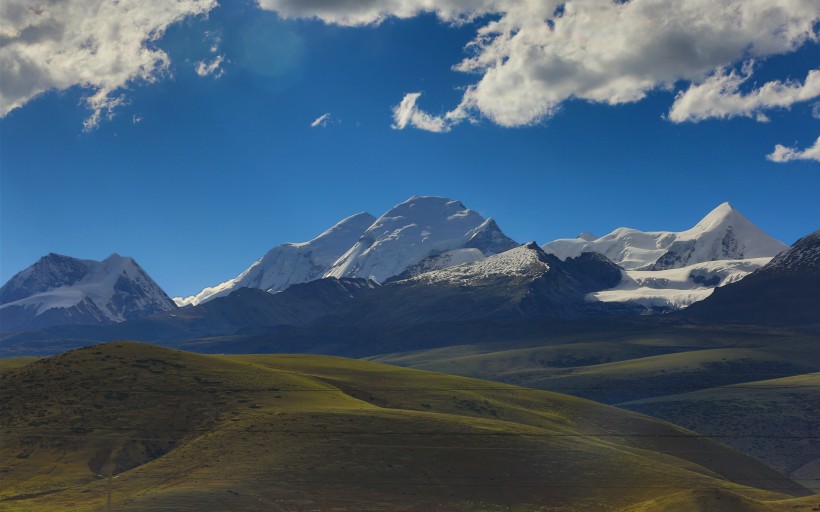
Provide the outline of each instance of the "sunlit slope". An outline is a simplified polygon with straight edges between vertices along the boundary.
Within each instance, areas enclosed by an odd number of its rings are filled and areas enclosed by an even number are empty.
[[[38,357],[14,357],[10,358],[0,358],[0,374],[7,371],[19,368],[35,361],[39,359]]]
[[[623,407],[670,421],[708,435],[720,432],[722,441],[753,455],[808,487],[820,492],[820,372],[798,376],[747,383],[624,403]]]
[[[116,510],[507,510],[617,510],[685,493],[716,491],[742,504],[735,510],[782,510],[779,501],[806,491],[761,464],[727,447],[651,418],[572,397],[488,382],[324,356],[204,356],[133,343],[104,344],[35,362],[4,374],[0,381],[0,483],[0,510],[103,510],[107,483],[96,475],[114,471],[113,499]]]

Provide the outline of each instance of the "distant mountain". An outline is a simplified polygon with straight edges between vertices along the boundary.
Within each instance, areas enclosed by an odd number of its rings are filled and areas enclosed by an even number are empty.
[[[485,219],[475,211],[467,209],[461,202],[439,197],[414,196],[391,209],[374,222],[361,237],[332,267],[327,273],[327,277],[354,277],[374,279],[380,282],[403,272],[428,260],[430,268],[440,268],[447,265],[446,261],[458,263],[476,261],[508,250],[519,245],[504,235],[492,219]]]
[[[271,294],[256,288],[239,288],[229,295],[212,300],[195,307],[182,308],[174,312],[157,315],[129,325],[118,326],[125,330],[120,337],[141,339],[148,332],[158,332],[158,339],[186,339],[198,337],[233,334],[242,331],[246,332],[283,325],[305,325],[317,319],[331,314],[353,299],[379,286],[376,282],[360,279],[346,279],[325,278],[291,286],[284,291]]]
[[[309,242],[299,243],[287,243],[275,247],[235,278],[212,287],[207,287],[194,296],[173,299],[180,306],[195,305],[227,295],[240,288],[257,288],[272,293],[286,289],[290,285],[320,279],[330,268],[362,235],[365,231],[376,219],[371,214],[363,212],[344,219]]]
[[[694,320],[722,323],[820,324],[820,230],[797,241],[791,248],[777,256],[764,266],[740,281],[718,289],[708,298],[682,311],[681,316]]]
[[[587,252],[595,252],[605,255],[625,269],[622,280],[615,288],[594,293],[588,298],[592,301],[608,303],[635,304],[654,312],[663,312],[683,308],[709,296],[715,288],[737,281],[766,264],[773,257],[788,247],[767,235],[728,203],[722,203],[692,228],[681,232],[644,232],[622,227],[599,239],[588,233],[582,233],[578,238],[557,240],[544,245],[544,250],[563,259]]]
[[[83,260],[52,253],[40,259],[34,264],[16,275],[0,289],[0,330],[7,332],[17,330],[67,324],[107,324],[140,318],[161,311],[170,311],[176,309],[175,304],[139,265],[131,258],[113,254],[101,262],[90,260]]]
[[[408,277],[425,271],[483,259],[487,256],[508,250],[518,244],[504,235],[493,219],[485,219],[478,213],[468,209],[460,202],[440,197],[415,196],[396,206],[377,219],[368,213],[361,213],[345,219],[309,242],[284,244],[274,248],[237,277],[215,286],[206,288],[194,296],[174,299],[179,306],[196,305],[227,295],[240,288],[257,288],[272,293],[286,289],[290,285],[312,281],[326,277],[371,279],[380,282],[401,274]]]
[[[544,245],[544,250],[561,258],[574,257],[584,252],[596,252],[606,256],[626,270],[661,270],[684,267],[698,263],[720,260],[738,260],[755,258],[772,257],[786,249],[786,245],[772,238],[752,223],[727,202],[718,206],[691,229],[680,232],[647,232],[626,228],[619,228],[605,236],[595,239],[587,233],[575,239],[560,239]]]

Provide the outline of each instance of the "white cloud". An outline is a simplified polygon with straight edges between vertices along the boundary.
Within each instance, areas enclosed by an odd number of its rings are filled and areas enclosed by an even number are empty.
[[[775,108],[787,108],[796,103],[808,101],[820,96],[820,70],[813,70],[808,73],[804,83],[771,81],[745,94],[740,92],[740,88],[752,75],[752,63],[747,63],[740,72],[721,70],[697,85],[692,85],[685,91],[678,94],[668,116],[671,121],[678,123],[688,121],[700,121],[711,118],[755,117],[759,120],[768,121],[768,117],[763,114],[763,110]]]
[[[813,146],[800,150],[794,147],[788,147],[778,144],[775,146],[774,151],[770,154],[766,158],[773,162],[782,163],[798,160],[811,160],[820,162],[820,137],[818,137]]]
[[[211,62],[199,61],[196,63],[195,70],[196,74],[201,77],[212,76],[215,78],[219,78],[223,75],[224,71],[221,67],[225,57],[221,55],[217,55]]]
[[[216,0],[87,0],[53,1],[5,0],[0,3],[0,76],[0,118],[44,92],[78,86],[90,91],[85,101],[91,113],[84,123],[87,129],[95,127],[102,118],[112,117],[112,110],[126,102],[120,91],[134,81],[154,82],[168,69],[170,62],[167,54],[152,45],[161,37],[168,26],[189,16],[207,13],[216,5]]]
[[[404,129],[409,125],[419,129],[432,132],[441,133],[450,131],[452,125],[456,123],[457,112],[449,113],[442,117],[430,115],[418,109],[416,103],[421,94],[419,91],[412,93],[407,93],[399,104],[393,107],[393,128],[398,129]]]
[[[820,17],[820,3],[815,0],[697,0],[633,0],[626,2],[605,0],[257,0],[262,8],[274,10],[284,17],[311,17],[339,25],[362,25],[378,23],[391,16],[405,18],[429,11],[448,23],[472,19],[481,24],[473,41],[467,46],[468,56],[453,68],[480,75],[477,81],[466,89],[458,106],[444,116],[427,115],[416,107],[418,96],[406,95],[394,112],[394,127],[411,126],[442,131],[465,119],[483,116],[502,126],[520,126],[535,123],[556,113],[564,102],[575,99],[613,105],[640,101],[653,90],[672,90],[679,81],[699,83],[719,74],[721,70],[740,61],[790,52],[810,41],[819,40],[814,28]],[[478,18],[487,13],[495,16]]]
[[[320,127],[325,128],[332,120],[331,113],[328,112],[320,116],[313,121],[309,126],[313,128]]]

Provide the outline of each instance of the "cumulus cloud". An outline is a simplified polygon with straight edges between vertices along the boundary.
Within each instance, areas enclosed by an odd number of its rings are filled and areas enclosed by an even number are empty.
[[[331,123],[332,117],[329,112],[322,115],[317,118],[312,122],[311,121],[310,127],[313,128],[321,127],[323,128],[327,126],[330,121]]]
[[[112,116],[114,109],[127,101],[120,91],[134,81],[155,82],[170,65],[169,55],[152,45],[163,35],[168,26],[187,17],[206,13],[216,5],[216,0],[122,0],[115,2],[107,0],[37,1],[23,0],[6,0],[0,3],[0,85],[0,118],[44,92],[80,86],[90,91],[85,101],[91,113],[84,123],[88,129],[97,126],[101,119]]]
[[[426,114],[416,106],[417,94],[406,95],[394,112],[394,127],[409,126],[443,132],[457,122],[482,116],[502,126],[520,126],[536,123],[558,111],[570,99],[614,105],[639,101],[653,90],[672,90],[679,81],[697,83],[728,76],[722,70],[741,61],[790,52],[819,37],[814,28],[820,17],[820,3],[814,0],[690,0],[671,2],[667,0],[632,0],[628,2],[605,0],[257,0],[262,8],[274,10],[284,17],[316,18],[325,22],[342,25],[376,24],[389,17],[408,18],[427,11],[450,23],[476,19],[480,26],[474,39],[467,45],[467,57],[454,65],[454,69],[479,75],[478,81],[466,88],[460,103],[443,117]],[[789,90],[794,84],[779,84]]]
[[[212,76],[217,79],[222,76],[224,71],[221,67],[225,56],[217,55],[210,63],[204,60],[196,62],[195,73],[201,77]]]
[[[766,122],[769,118],[761,111],[774,108],[787,108],[796,103],[808,101],[820,96],[820,70],[813,70],[808,73],[804,83],[771,81],[745,94],[740,92],[740,88],[752,75],[752,63],[746,63],[741,72],[720,70],[699,84],[693,84],[685,91],[678,94],[668,116],[671,121],[678,123],[688,121],[700,121],[711,118],[755,117],[760,121]]]
[[[773,152],[766,156],[768,160],[779,163],[783,163],[798,160],[810,160],[820,162],[820,137],[818,137],[813,146],[800,150],[794,147],[788,147],[778,144],[775,147]]]

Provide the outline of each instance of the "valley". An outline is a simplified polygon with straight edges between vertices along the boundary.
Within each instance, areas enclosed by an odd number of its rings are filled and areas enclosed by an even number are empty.
[[[3,477],[0,500],[3,510],[102,510],[107,494],[105,476],[111,471],[113,502],[117,510],[193,510],[215,506],[233,510],[300,510],[323,509],[370,510],[675,510],[710,503],[728,503],[737,511],[809,510],[820,504],[810,492],[747,456],[690,431],[641,415],[567,395],[328,356],[205,356],[125,341],[98,345],[2,370],[1,380]]]

